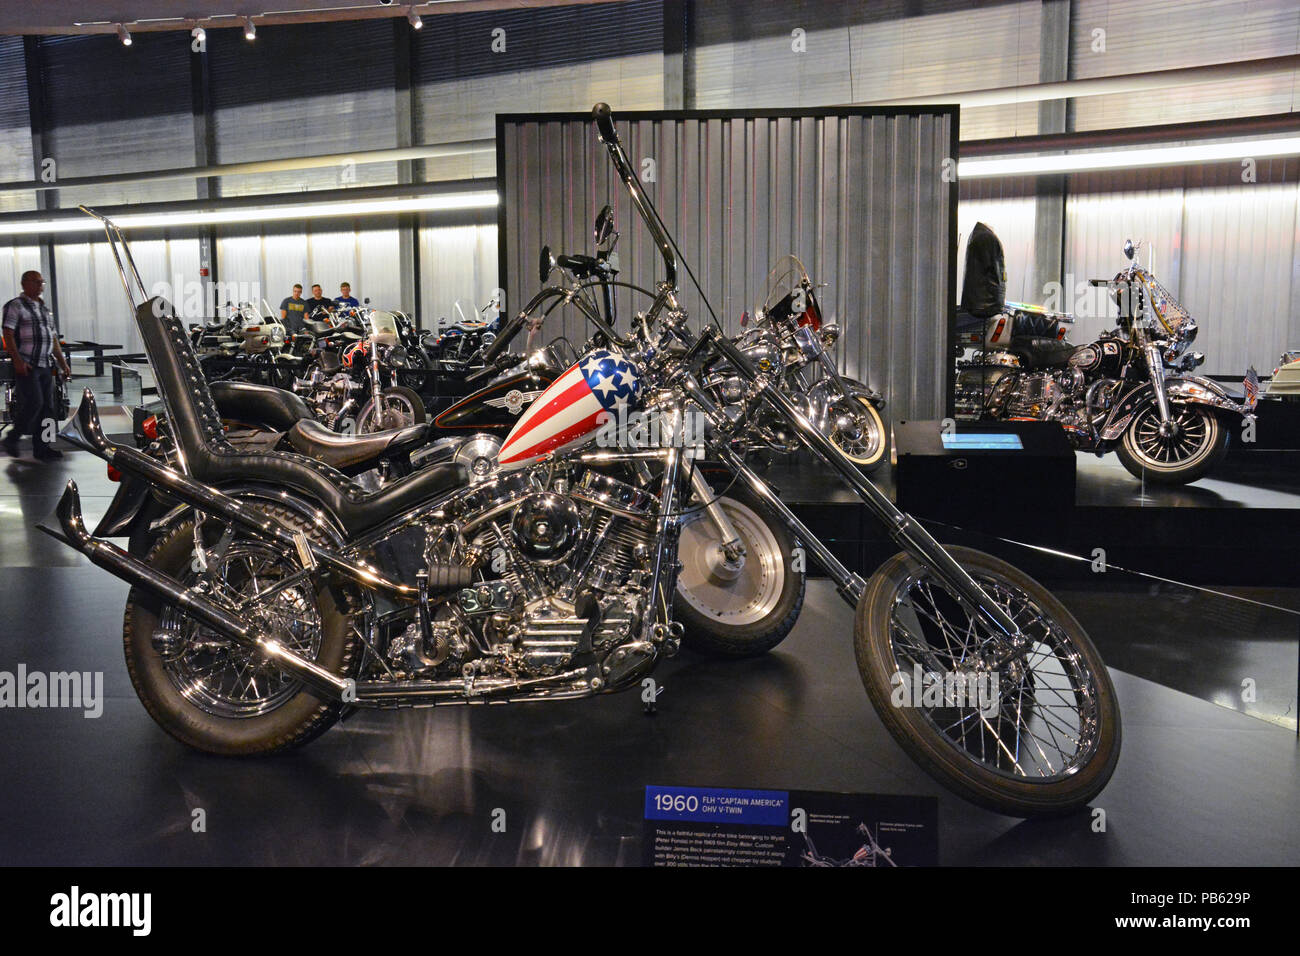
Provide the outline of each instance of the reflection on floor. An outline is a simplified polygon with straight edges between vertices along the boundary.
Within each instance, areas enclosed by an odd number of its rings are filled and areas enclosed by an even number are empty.
[[[648,783],[818,789],[937,796],[939,800],[943,864],[1225,865],[1294,863],[1300,848],[1300,819],[1294,812],[1300,777],[1294,734],[1122,673],[1114,673],[1124,716],[1124,747],[1116,776],[1094,805],[1106,811],[1106,833],[1093,832],[1090,812],[1055,821],[1022,822],[977,810],[945,792],[903,754],[872,712],[856,673],[851,644],[852,614],[824,580],[811,582],[807,606],[793,634],[774,654],[747,662],[719,662],[684,654],[656,673],[663,690],[657,716],[644,716],[636,694],[560,703],[359,714],[294,755],[254,760],[221,759],[190,752],[157,729],[132,693],[120,655],[120,612],[126,589],[108,575],[84,567],[4,571],[0,602],[7,623],[4,668],[103,670],[107,700],[98,720],[70,711],[9,710],[0,749],[9,772],[0,779],[0,859],[7,863],[396,864],[637,864],[643,787]],[[29,596],[37,585],[55,598],[35,607]],[[496,809],[506,811],[506,833],[490,829]],[[204,810],[206,833],[191,832],[196,809]]]
[[[133,693],[123,665],[120,633],[126,586],[30,527],[48,514],[66,478],[77,478],[89,512],[101,512],[113,490],[100,462],[76,452],[54,465],[8,460],[0,465],[0,618],[4,623],[0,670],[101,671],[107,700],[98,720],[67,710],[2,709],[0,800],[0,861],[8,863],[637,864],[643,787],[652,783],[812,789],[935,795],[940,799],[941,861],[947,864],[1292,865],[1300,852],[1300,756],[1292,731],[1123,672],[1130,669],[1241,709],[1294,714],[1295,630],[1284,636],[1286,618],[1204,597],[1123,587],[1119,581],[1059,592],[1111,661],[1124,717],[1124,751],[1114,779],[1094,805],[1106,811],[1106,833],[1094,833],[1092,813],[1046,822],[1022,822],[981,811],[948,794],[904,755],[872,712],[858,677],[852,653],[852,613],[823,579],[810,582],[806,607],[792,635],[772,655],[746,662],[721,662],[684,654],[655,673],[663,689],[657,716],[644,716],[636,694],[549,704],[359,714],[298,753],[265,760],[227,760],[190,752],[156,728]],[[1254,703],[1241,701],[1241,681],[1256,678]],[[496,809],[506,811],[506,833],[492,832]],[[191,830],[196,809],[205,811],[206,833]]]

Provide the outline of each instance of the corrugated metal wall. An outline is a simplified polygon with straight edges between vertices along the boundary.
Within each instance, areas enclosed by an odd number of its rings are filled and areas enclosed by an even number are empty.
[[[691,105],[701,109],[778,108],[785,109],[869,102],[958,90],[1021,85],[1038,81],[1041,11],[1040,0],[972,4],[969,0],[874,0],[870,3],[819,2],[783,3],[696,3],[694,7],[694,47],[688,72]],[[964,138],[1037,134],[1038,104],[1024,103],[965,110],[960,121]]]
[[[943,180],[943,159],[952,155],[955,117],[947,112],[919,112],[895,115],[850,113],[804,117],[622,116],[618,130],[639,171],[654,161],[654,181],[644,183],[728,332],[737,331],[739,317],[761,298],[769,267],[787,252],[799,255],[816,281],[829,283],[820,296],[827,319],[841,325],[840,368],[887,393],[895,419],[941,415],[946,378],[952,184]],[[588,118],[504,117],[501,143],[504,249],[503,275],[509,308],[517,308],[538,289],[536,265],[543,242],[557,252],[591,252],[591,223],[603,203],[614,205],[618,217],[623,279],[651,288],[663,271]],[[579,344],[589,334],[575,313],[547,326],[546,337],[563,333]],[[708,314],[683,270],[683,303],[698,323]]]

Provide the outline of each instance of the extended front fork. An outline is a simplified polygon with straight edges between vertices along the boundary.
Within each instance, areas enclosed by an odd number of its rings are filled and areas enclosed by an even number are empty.
[[[962,566],[912,517],[900,511],[813,423],[770,382],[760,378],[739,348],[709,327],[698,341],[689,343],[695,351],[711,344],[752,384],[757,394],[799,431],[808,446],[819,458],[835,470],[886,527],[891,538],[904,551],[931,569],[968,609],[1005,638],[1006,648],[991,665],[995,668],[1021,653],[1028,641],[1010,615],[987,594]],[[807,529],[773,491],[729,446],[719,442],[716,450],[759,497],[781,516],[836,584],[841,594],[855,605],[865,592],[865,580],[848,569]],[[707,394],[691,374],[683,374],[674,382],[718,424],[725,424],[725,419]]]

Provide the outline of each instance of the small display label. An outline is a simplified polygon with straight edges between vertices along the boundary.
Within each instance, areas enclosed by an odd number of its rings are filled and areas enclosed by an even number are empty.
[[[937,801],[934,797],[869,795],[811,791],[781,791],[673,786],[646,786],[643,833],[643,863],[648,866],[691,867],[745,866],[790,867],[868,867],[932,866],[938,863]]]
[[[1018,435],[1011,433],[941,433],[942,443],[945,449],[962,450],[1023,450],[1023,443]]]

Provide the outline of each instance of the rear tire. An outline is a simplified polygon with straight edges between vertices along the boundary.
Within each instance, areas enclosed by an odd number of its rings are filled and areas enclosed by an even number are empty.
[[[692,508],[683,518],[678,557],[683,566],[678,576],[673,614],[685,626],[683,645],[702,653],[733,658],[762,655],[786,638],[799,616],[805,593],[805,571],[793,569],[796,541],[787,528],[770,517],[751,492],[734,487],[718,500],[746,548],[745,563],[737,575],[719,560],[716,528],[703,510]]]
[[[235,756],[264,755],[290,750],[310,742],[334,724],[343,708],[342,702],[325,701],[269,665],[261,665],[235,646],[221,647],[223,640],[151,595],[133,587],[126,603],[123,634],[126,663],[132,684],[149,714],[168,734],[188,746],[212,754]],[[340,676],[354,676],[361,660],[361,645],[332,589],[322,585],[319,590],[287,589],[278,610],[303,622],[304,642],[317,648],[310,656],[317,664]],[[195,579],[192,517],[180,522],[153,546],[146,560],[152,567],[183,582]],[[187,635],[186,651],[168,663],[155,648],[152,637],[161,626]],[[321,532],[287,509],[262,505],[262,509],[290,528],[321,540]],[[243,674],[255,695],[244,702],[235,697],[241,678],[235,677],[230,701],[223,700],[223,674]],[[238,538],[231,545],[231,554],[241,545],[256,557],[260,543]],[[270,575],[277,573],[276,556],[268,555],[265,564],[256,567]],[[283,571],[289,563],[281,557]]]

